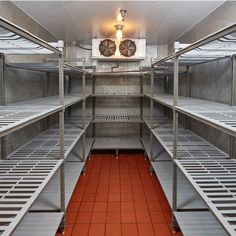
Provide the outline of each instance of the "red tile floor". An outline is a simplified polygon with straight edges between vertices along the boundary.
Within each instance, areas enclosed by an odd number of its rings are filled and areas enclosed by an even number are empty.
[[[113,154],[93,154],[90,161],[88,160],[86,166],[87,168],[86,175],[80,177],[76,186],[67,210],[66,215],[67,224],[64,236],[133,236],[137,235],[142,236],[150,236],[154,235],[161,236],[168,236],[173,235],[171,229],[171,211],[168,204],[161,187],[155,175],[150,175],[149,168],[149,161],[145,160],[143,154],[139,153],[126,153],[120,155],[117,160]],[[183,234],[177,233],[178,236]],[[60,236],[60,234],[55,235]]]

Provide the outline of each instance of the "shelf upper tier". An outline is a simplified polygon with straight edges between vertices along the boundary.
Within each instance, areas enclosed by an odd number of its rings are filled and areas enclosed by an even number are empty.
[[[33,54],[50,54],[55,53],[59,55],[61,55],[61,51],[57,48],[51,45],[45,41],[25,30],[12,23],[1,17],[0,18],[0,52],[6,54],[22,54],[26,55]]]
[[[187,97],[180,97],[179,95],[178,101],[178,105],[175,109],[180,112],[184,114],[216,128],[231,135],[236,136],[236,106],[231,106],[224,104],[210,101],[206,100],[198,99]],[[153,100],[159,103],[169,107],[173,109],[173,95],[154,95]]]
[[[23,62],[13,63],[7,63],[7,66],[20,69],[36,71],[54,73],[59,73],[59,66],[58,62],[52,62],[48,61],[50,62],[34,63],[27,63]],[[71,76],[80,74],[84,73],[87,74],[91,74],[89,71],[85,70],[78,66],[71,65],[66,63],[64,63],[64,74],[67,75],[71,75]]]
[[[193,65],[202,63],[234,55],[236,52],[236,24],[232,25],[214,33],[176,52],[164,58],[153,63],[152,66],[164,64],[168,64],[173,63],[174,58],[178,57],[180,65]]]
[[[8,134],[26,126],[46,117],[59,111],[62,110],[62,106],[59,103],[59,96],[52,96],[51,97],[47,97],[31,100],[26,101],[13,104],[6,106],[0,106],[0,137],[4,136]],[[82,101],[91,95],[85,95],[85,97],[80,96],[72,94],[68,94],[64,96],[64,104],[66,108],[72,105]]]

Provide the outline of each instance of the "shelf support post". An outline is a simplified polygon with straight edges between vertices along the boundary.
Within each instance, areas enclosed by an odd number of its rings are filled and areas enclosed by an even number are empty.
[[[233,55],[231,58],[231,70],[232,76],[231,93],[231,106],[235,106],[236,104],[236,55]],[[234,159],[236,158],[235,147],[236,143],[235,141],[235,137],[231,136],[230,137],[230,156],[233,160]]]
[[[179,60],[178,57],[174,58],[174,86],[173,91],[174,95],[173,102],[173,171],[172,176],[173,180],[173,184],[172,189],[173,187],[172,206],[172,226],[174,230],[177,227],[176,222],[174,215],[174,212],[177,211],[177,167],[175,161],[178,157],[177,152],[178,154],[178,113],[176,109],[176,106],[178,106],[178,92],[179,68]]]
[[[5,102],[6,102],[5,99],[5,59],[4,54],[0,54],[0,106],[4,106],[6,105]],[[1,138],[0,137],[1,145],[0,143],[1,151],[1,157],[0,159],[6,159],[6,138],[5,136]]]
[[[140,116],[142,119],[143,115],[143,77],[144,77],[142,73],[141,73],[140,77],[140,96],[141,94],[140,101]],[[140,136],[142,139],[143,135],[143,125],[144,124],[140,123]],[[140,67],[140,72],[143,72],[142,71],[142,67]]]
[[[94,120],[95,114],[95,104],[96,100],[95,93],[95,89],[96,75],[95,77],[96,68],[94,67],[92,75],[92,117]],[[92,137],[95,138],[95,123],[93,123],[92,126]]]
[[[85,122],[86,116],[86,100],[85,96],[86,84],[86,80],[85,63],[85,59],[83,62],[83,70],[84,70],[82,79],[83,95],[83,99],[82,106],[84,107],[82,107],[83,129],[84,131],[82,141],[83,139],[83,158],[84,162],[86,160],[85,153],[86,132]]]
[[[152,129],[153,131],[153,96],[154,90],[153,92],[154,86],[154,66],[151,67],[150,89],[150,96],[151,94],[150,103],[150,128],[151,126],[150,135],[150,139],[151,147],[150,154],[150,158],[153,162],[154,156],[153,158],[154,154],[153,156],[154,148],[154,143]]]
[[[59,56],[59,100],[61,107],[62,105],[62,109],[59,113],[59,117],[60,135],[60,160],[64,160],[64,114],[65,110],[64,103],[64,42],[60,40],[60,45],[61,53]],[[64,162],[63,163],[60,167],[60,196],[61,210],[64,214],[63,218],[60,225],[60,229],[64,230],[65,226],[65,169]]]

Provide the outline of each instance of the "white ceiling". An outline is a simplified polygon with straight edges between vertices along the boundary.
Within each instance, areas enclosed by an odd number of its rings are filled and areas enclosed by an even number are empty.
[[[225,1],[16,1],[14,3],[30,15],[51,32],[59,39],[69,42],[75,41],[84,42],[90,42],[92,37],[111,37],[115,35],[115,30],[114,25],[117,24],[116,17],[120,9],[126,9],[127,13],[124,25],[124,37],[146,37],[149,44],[167,44],[172,42],[195,24],[208,15]]]

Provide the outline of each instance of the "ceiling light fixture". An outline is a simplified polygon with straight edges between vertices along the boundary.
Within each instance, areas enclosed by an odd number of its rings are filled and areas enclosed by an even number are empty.
[[[119,20],[117,21],[124,21],[125,20],[125,16],[127,12],[127,10],[121,9],[119,14],[118,15],[117,19]]]
[[[123,31],[124,25],[120,24],[116,25],[115,24],[116,32],[116,37],[118,41],[121,41],[123,37]]]

